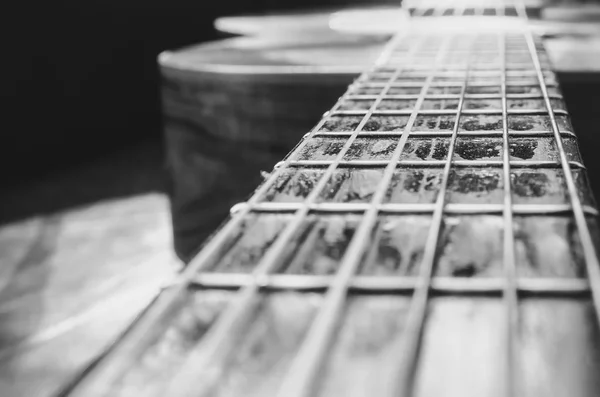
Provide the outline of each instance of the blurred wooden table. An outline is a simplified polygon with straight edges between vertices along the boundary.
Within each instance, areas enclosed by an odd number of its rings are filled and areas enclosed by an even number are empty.
[[[4,192],[0,205],[3,211],[33,213],[25,218],[0,225],[0,393],[1,397],[24,396],[50,396],[72,377],[80,371],[120,334],[153,298],[163,283],[169,280],[177,268],[178,262],[172,254],[170,221],[167,198],[152,187],[152,178],[159,178],[160,158],[150,149],[142,147],[56,175],[48,180],[40,181]],[[38,213],[32,208],[22,209],[38,201]],[[82,199],[69,209],[68,203],[78,197]]]

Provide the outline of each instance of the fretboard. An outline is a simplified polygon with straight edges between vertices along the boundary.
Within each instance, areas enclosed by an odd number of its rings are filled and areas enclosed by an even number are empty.
[[[67,391],[75,396],[279,396],[283,397],[338,396],[592,396],[599,390],[600,356],[600,269],[596,249],[598,244],[597,213],[571,122],[542,40],[528,30],[524,6],[514,3],[490,6],[413,8],[416,21],[390,41],[376,65],[357,79],[335,105],[265,179],[248,201],[233,207],[230,219],[217,231],[174,284],[167,287],[127,333]]]
[[[471,17],[483,16],[516,17],[525,18],[530,14],[538,16],[544,1],[538,0],[454,0],[450,1],[446,0],[404,0],[402,3],[404,9],[408,11],[413,17]]]

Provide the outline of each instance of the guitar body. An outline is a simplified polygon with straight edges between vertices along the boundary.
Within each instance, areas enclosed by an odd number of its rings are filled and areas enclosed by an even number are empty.
[[[263,177],[260,171],[269,171],[275,163],[285,156],[326,108],[330,107],[364,67],[364,63],[374,59],[381,50],[383,42],[380,38],[346,37],[330,33],[329,38],[318,42],[306,37],[280,41],[267,38],[237,38],[162,54],[161,59],[163,120],[165,132],[172,204],[175,250],[186,261],[198,249],[199,243],[208,237],[227,216],[230,208],[239,201],[243,201]]]

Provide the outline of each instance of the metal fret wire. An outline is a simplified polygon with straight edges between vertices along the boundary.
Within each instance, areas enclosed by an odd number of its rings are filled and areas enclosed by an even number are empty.
[[[510,164],[515,168],[549,168],[558,169],[562,168],[562,164],[552,161],[511,161]],[[383,160],[376,161],[370,160],[354,160],[352,161],[342,161],[338,162],[338,166],[344,168],[373,167],[386,167],[389,161]],[[455,160],[456,167],[503,167],[502,160],[471,161]],[[402,161],[397,164],[409,167],[438,167],[443,168],[445,162],[436,160],[429,161]],[[314,167],[326,167],[335,162],[332,161],[306,160],[304,161],[295,161],[290,164],[295,167],[299,166]],[[573,161],[569,161],[569,166],[580,169],[585,169],[584,165],[578,162]],[[529,205],[535,206],[533,203]],[[252,204],[255,206],[259,204]]]
[[[554,137],[553,133],[548,131],[511,131],[510,134],[515,137],[525,138]],[[452,132],[436,131],[414,131],[410,133],[413,138],[418,137],[450,137]],[[461,131],[461,136],[490,137],[502,137],[503,133],[500,131],[491,131],[483,133],[478,131]],[[342,138],[352,135],[348,132],[327,132],[319,131],[312,137],[319,138]],[[400,137],[403,133],[393,132],[384,132],[371,132],[367,135],[362,135],[359,137]],[[560,135],[567,137],[576,138],[577,136],[573,132],[567,131],[563,131]],[[305,161],[302,160],[298,161],[292,161],[290,165],[301,164]],[[538,161],[527,161],[528,164],[532,164],[534,166],[540,162]],[[561,166],[561,162],[556,162],[557,167]],[[513,160],[510,162],[514,162],[519,160]],[[580,163],[582,168],[583,164]]]
[[[540,204],[536,205],[522,204],[514,204],[512,210],[514,214],[523,215],[537,215],[560,214],[573,211],[571,204]],[[479,214],[502,213],[504,208],[502,204],[467,204],[451,203],[446,205],[445,212],[451,214]],[[357,213],[368,211],[372,206],[367,203],[322,203],[310,205],[310,210],[315,211],[334,214]],[[433,213],[435,204],[407,203],[405,204],[389,204],[373,205],[380,212],[390,214]],[[266,212],[289,213],[297,211],[302,204],[296,203],[262,203],[251,207],[254,212]],[[589,215],[596,216],[600,213],[594,208],[589,206],[583,206],[584,212]]]
[[[396,147],[373,196],[370,207],[364,215],[341,261],[338,272],[326,294],[324,303],[312,325],[282,384],[278,397],[308,397],[313,395],[315,379],[322,364],[328,345],[343,311],[350,281],[363,257],[364,250],[370,234],[377,221],[378,210],[377,206],[382,203],[387,189],[412,128],[438,66],[446,52],[446,47],[450,43],[447,37],[440,46],[430,74],[422,87],[421,94],[404,129],[404,133]]]
[[[463,115],[495,115],[497,116],[502,115],[502,110],[471,110],[463,109]],[[404,110],[400,111],[388,110],[379,110],[373,114],[375,115],[398,116],[407,116],[412,114],[412,110]],[[422,109],[419,114],[426,115],[452,115],[456,112],[452,110],[426,110]],[[507,112],[508,114],[515,115],[538,115],[545,111],[535,109],[533,110],[512,110]],[[331,115],[333,116],[344,115],[364,116],[366,112],[358,110],[356,111],[337,111]],[[567,115],[567,111],[555,110],[555,114]],[[481,132],[481,134],[485,134],[485,132]]]
[[[480,293],[500,296],[506,290],[506,281],[504,277],[473,279],[438,276],[432,279],[431,292],[434,296],[447,293],[469,295]],[[588,281],[584,279],[550,278],[523,278],[516,281],[516,287],[520,294],[524,295],[533,294],[553,296],[566,296],[587,295],[591,293]],[[373,292],[396,292],[411,293],[418,284],[418,277],[357,275],[350,280],[349,288],[356,291]],[[268,281],[263,287],[264,290],[313,291],[322,291],[328,288],[335,276],[321,275],[305,275],[301,276],[286,274],[274,274],[269,276]],[[203,288],[221,288],[235,290],[255,282],[250,274],[212,273],[204,273],[196,276],[192,281],[193,285]]]
[[[265,282],[266,276],[276,270],[276,266],[281,265],[280,261],[287,245],[295,235],[306,218],[312,205],[329,180],[337,166],[381,101],[385,92],[402,71],[400,66],[395,73],[391,76],[387,87],[385,87],[339,153],[334,161],[320,178],[318,184],[304,201],[302,206],[296,213],[293,219],[279,236],[260,261],[253,273],[255,282],[239,292],[237,298],[220,317],[204,337],[199,347],[195,348],[186,361],[184,368],[170,384],[167,394],[180,396],[195,395],[199,394],[197,387],[199,377],[206,374],[201,380],[205,386],[204,391],[210,390],[211,385],[218,380],[221,370],[221,364],[226,354],[226,349],[232,346],[228,343],[236,334],[236,330],[251,313],[251,307],[258,302],[260,289]],[[394,48],[403,35],[399,34],[390,42],[389,46]],[[413,43],[412,51],[417,51],[419,46]],[[387,52],[383,52],[381,59],[387,58]],[[316,131],[324,121],[315,128]]]
[[[563,170],[577,228],[584,255],[587,274],[592,292],[592,300],[595,311],[597,321],[600,325],[600,264],[594,245],[586,218],[571,171],[570,165],[564,149],[563,142],[549,96],[535,42],[531,31],[527,31],[526,36],[528,47],[538,76],[538,80],[544,97],[545,104],[549,114],[553,131]],[[525,15],[525,8],[523,4],[520,4],[519,11]]]
[[[158,319],[166,314],[173,305],[184,288],[190,283],[203,283],[198,280],[198,272],[218,253],[218,249],[228,236],[239,224],[245,215],[249,213],[252,209],[252,204],[257,203],[258,199],[276,179],[281,173],[283,169],[292,164],[292,160],[293,156],[289,156],[284,163],[282,167],[280,167],[273,173],[265,184],[259,188],[255,194],[245,206],[241,207],[241,211],[235,214],[230,222],[225,227],[207,246],[182,275],[181,284],[166,293],[167,297],[160,302],[150,310],[155,313],[144,320],[143,324],[158,323]],[[117,368],[125,369],[129,366],[122,359],[130,354],[130,358],[135,358],[134,353],[139,352],[147,345],[142,340],[148,341],[153,337],[152,333],[147,332],[149,328],[141,324],[137,328],[137,334],[134,332],[135,337],[130,337],[124,341],[126,346],[125,350],[126,354],[123,354],[123,346],[121,346],[121,353],[118,357],[122,360],[108,360],[113,367],[109,373],[122,372],[114,367],[115,361],[121,364]],[[569,191],[571,198],[576,197],[578,207],[573,203],[573,210],[579,207],[581,214],[581,218],[588,237],[587,250],[585,250],[586,258],[586,262],[588,266],[588,272],[594,293],[596,311],[598,308],[598,292],[598,274],[594,272],[594,267],[588,259],[590,253],[589,248],[591,248],[594,259],[595,257],[590,235],[585,220],[584,209],[578,199],[573,193],[575,189],[571,174],[565,171],[566,176],[570,181],[569,186]],[[560,291],[566,291],[566,293],[570,293],[586,291],[588,287],[586,282],[582,280],[575,280],[570,284],[571,280],[561,281],[554,279],[548,281],[547,285],[538,282],[536,287],[532,289],[536,291],[545,291],[552,294],[556,294]],[[560,138],[561,134],[558,130],[552,109],[547,90],[544,84],[543,76],[538,59],[537,66],[538,78],[543,91],[546,106],[552,118],[553,128],[553,133],[560,145],[561,165],[564,170],[566,168],[570,172],[569,163],[566,159]],[[371,288],[376,289],[377,285],[386,284],[381,280],[374,280],[369,287],[369,282],[361,282],[361,277],[357,277],[348,282],[345,289],[352,288],[359,288]],[[485,282],[480,283],[470,279],[468,285],[475,285],[475,287],[469,287],[466,283],[454,282],[454,288],[449,289],[455,292],[465,292],[477,290],[477,284],[485,284]],[[524,280],[519,280],[515,288],[523,292],[527,292],[531,285],[536,284],[537,280],[529,280],[530,284]],[[91,379],[99,380],[108,387],[104,390],[108,391],[111,379],[116,379],[116,376],[105,376],[97,377]],[[273,285],[277,279],[285,278],[287,276],[272,276],[269,278],[265,279],[266,283],[264,286],[268,286]],[[431,291],[436,292],[440,287],[443,292],[443,288],[438,285],[443,284],[443,280],[437,281],[434,280],[430,287]],[[311,137],[318,136],[319,127],[326,121],[324,117],[319,124],[314,128],[310,134]],[[255,287],[263,285],[254,276],[250,276],[250,282],[253,286],[252,290],[255,291]],[[377,96],[379,102],[384,97],[393,79],[392,77],[386,88]],[[304,147],[308,139],[304,139],[294,151],[294,153],[299,153],[300,148]],[[337,160],[340,160],[351,143],[346,142],[345,149],[337,156]],[[287,277],[292,280],[306,280],[305,278],[294,276]],[[357,134],[361,127],[360,125],[353,134],[352,132],[351,139],[356,138]],[[325,284],[325,287],[330,286],[332,282],[335,286],[335,281],[328,280]],[[498,291],[499,288],[497,284],[495,288],[487,288],[487,291]],[[369,116],[368,113],[363,119],[361,124],[364,124]],[[329,170],[335,168],[335,162],[329,165]],[[321,177],[321,182],[328,179],[325,175]],[[506,114],[503,114],[504,118],[504,125],[506,129]],[[578,221],[578,229],[582,229],[582,223]],[[585,237],[580,233],[583,245]],[[478,290],[486,291],[485,285]],[[195,372],[194,380],[198,378],[198,373]],[[383,211],[380,207],[372,211]],[[85,393],[81,395],[89,396],[93,394]],[[449,154],[448,161],[451,162],[451,154]],[[510,185],[510,181],[506,181],[505,185]],[[502,290],[506,291],[506,286],[502,286]],[[336,107],[339,107],[340,101],[344,98],[341,98]],[[458,117],[455,126],[456,130],[458,123]],[[507,132],[503,130],[503,138]],[[506,168],[506,162],[501,165]],[[321,190],[323,186],[320,186],[321,189],[315,189],[315,191]],[[394,280],[390,280],[390,284],[393,284]],[[374,104],[371,111],[377,106]],[[96,391],[96,388],[87,389]],[[343,162],[338,161],[337,166]],[[596,259],[596,272],[598,269]],[[537,58],[534,45],[534,53]],[[389,286],[393,290],[395,290],[393,286]],[[92,381],[92,385],[97,386],[98,382],[95,385]],[[99,393],[94,395],[104,395]],[[310,206],[309,210],[314,208]],[[491,281],[489,285],[494,284]],[[505,91],[505,83],[503,87]],[[506,144],[504,147],[506,152]],[[503,101],[507,100],[504,97]],[[419,133],[414,133],[415,136]],[[219,276],[215,273],[214,276]],[[232,275],[227,276],[232,278]],[[402,285],[402,282],[397,283]]]

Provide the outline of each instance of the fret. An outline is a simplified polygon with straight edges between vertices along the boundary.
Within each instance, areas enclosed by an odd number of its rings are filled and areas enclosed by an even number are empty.
[[[531,383],[532,373],[523,366],[536,364],[523,351],[544,342],[529,340],[521,327],[542,324],[550,331],[552,322],[536,313],[552,313],[579,326],[597,329],[600,316],[600,269],[597,256],[598,233],[596,205],[560,89],[540,39],[528,31],[525,5],[511,0],[482,2],[436,0],[405,4],[415,18],[408,31],[393,36],[373,68],[362,74],[290,153],[269,174],[248,200],[233,207],[228,221],[213,236],[173,284],[166,286],[156,301],[91,370],[65,390],[65,396],[115,396],[143,390],[145,395],[195,396],[226,395],[305,397],[375,393],[382,396],[415,395],[468,392],[480,396],[499,392],[505,396],[536,395],[541,386]],[[461,368],[440,369],[453,359],[447,340],[442,338],[444,327],[457,345],[482,347],[485,363],[466,362],[464,371],[473,371],[471,389],[451,377]],[[451,15],[508,18],[512,23],[467,26],[469,17],[432,31],[426,21],[436,16],[452,22]],[[576,365],[582,384],[572,386],[583,396],[593,378],[586,366]],[[596,340],[586,334],[574,342],[580,351]],[[467,339],[470,331],[490,338],[490,343]],[[572,381],[575,372],[566,372],[567,381]],[[589,362],[599,358],[590,353]]]

